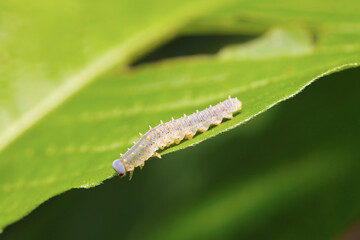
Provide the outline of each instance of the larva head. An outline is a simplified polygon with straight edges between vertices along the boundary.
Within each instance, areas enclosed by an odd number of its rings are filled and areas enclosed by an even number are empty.
[[[126,170],[122,159],[115,159],[113,163],[113,167],[116,172],[120,177],[124,177],[126,174]]]

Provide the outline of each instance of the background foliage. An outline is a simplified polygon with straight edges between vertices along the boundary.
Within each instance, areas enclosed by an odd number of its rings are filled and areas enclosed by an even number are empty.
[[[245,109],[232,120],[164,152],[168,153],[194,144],[241,124],[276,104],[296,94],[316,78],[358,65],[360,44],[356,41],[360,35],[358,4],[350,1],[345,3],[277,2],[270,5],[265,2],[187,2],[164,4],[160,1],[104,4],[97,5],[79,1],[66,2],[53,4],[40,2],[28,9],[13,2],[1,3],[1,42],[0,53],[2,57],[1,101],[0,204],[0,223],[3,227],[19,219],[47,199],[72,188],[91,187],[112,176],[111,161],[137,138],[137,131],[145,132],[147,124],[156,125],[160,119],[166,120],[214,104],[230,95],[240,97]],[[130,182],[115,178],[92,190],[74,190],[49,201],[23,220],[7,228],[3,236],[10,239],[35,238],[106,238],[150,239],[235,238],[239,236],[252,239],[262,238],[287,239],[305,238],[328,239],[338,236],[359,217],[358,166],[357,136],[359,129],[356,99],[358,70],[349,70],[326,77],[309,87],[296,98],[265,113],[243,126],[199,145],[148,163],[142,173],[135,172],[134,180]],[[180,36],[159,50],[143,58],[138,57],[173,36]],[[181,55],[190,56],[172,61],[166,58]]]

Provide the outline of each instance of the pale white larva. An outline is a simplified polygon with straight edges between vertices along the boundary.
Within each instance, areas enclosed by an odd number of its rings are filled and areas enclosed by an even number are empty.
[[[145,161],[154,156],[161,158],[160,154],[156,152],[159,148],[162,149],[166,146],[170,146],[174,141],[177,145],[183,138],[190,139],[198,132],[206,132],[211,125],[219,125],[224,118],[229,119],[233,118],[233,112],[241,110],[242,104],[237,98],[231,98],[229,95],[229,98],[215,106],[211,106],[201,112],[197,111],[197,112],[188,116],[184,115],[184,117],[178,119],[174,119],[164,124],[161,120],[161,124],[155,127],[150,129],[147,133],[143,135],[140,132],[141,139],[124,154],[120,154],[122,158],[116,159],[113,163],[113,167],[119,176],[125,176],[126,172],[130,172],[130,179],[135,167],[144,166]]]

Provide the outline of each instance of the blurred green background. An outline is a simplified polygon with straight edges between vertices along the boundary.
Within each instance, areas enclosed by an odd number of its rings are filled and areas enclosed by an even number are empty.
[[[349,227],[359,219],[360,207],[359,143],[358,138],[360,132],[358,98],[360,70],[354,69],[337,73],[317,81],[297,96],[267,111],[244,125],[190,148],[167,155],[160,159],[152,159],[142,171],[136,171],[132,182],[116,177],[106,181],[100,186],[87,190],[72,190],[49,200],[23,219],[5,229],[2,239],[220,239],[339,239]],[[179,38],[142,59],[138,64],[183,54],[180,46],[185,42],[190,43],[196,52],[198,37]],[[221,45],[234,37],[225,36],[221,38],[208,36],[208,50],[200,40],[204,53],[211,53],[216,45]],[[249,37],[236,36],[241,42]]]

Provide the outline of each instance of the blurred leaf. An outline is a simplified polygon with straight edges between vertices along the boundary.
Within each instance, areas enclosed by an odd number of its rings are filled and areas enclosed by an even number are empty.
[[[74,187],[91,187],[114,175],[111,165],[112,160],[118,156],[119,150],[125,151],[137,137],[137,131],[147,131],[147,125],[156,125],[160,119],[167,120],[172,116],[179,117],[184,113],[190,113],[197,109],[203,109],[209,104],[214,104],[225,99],[229,95],[239,97],[243,102],[243,111],[234,118],[209,131],[164,152],[174,151],[194,144],[234,127],[250,119],[274,105],[296,94],[318,77],[348,68],[358,66],[360,45],[355,39],[360,36],[359,31],[351,29],[345,33],[326,24],[323,28],[314,33],[301,29],[303,38],[299,39],[292,37],[297,30],[285,29],[278,39],[282,39],[284,50],[278,46],[274,47],[273,34],[265,35],[261,41],[254,42],[245,56],[222,59],[218,56],[194,58],[149,65],[126,72],[115,71],[98,77],[94,82],[85,87],[85,83],[116,63],[127,63],[119,60],[119,52],[110,64],[100,64],[103,68],[97,70],[97,64],[80,69],[86,77],[75,85],[71,82],[56,89],[58,95],[39,112],[35,112],[31,123],[36,123],[19,138],[0,153],[0,226],[4,226],[23,216],[48,198]],[[288,46],[295,46],[301,50],[291,55]],[[145,37],[144,32],[139,31],[143,34],[136,35],[139,42]],[[131,51],[140,50],[140,45],[130,46]],[[167,19],[160,18],[158,24],[168,24]],[[59,104],[56,110],[41,118],[45,114]],[[317,42],[307,41],[314,34]],[[62,104],[62,101],[75,92],[77,93]],[[266,50],[267,54],[259,55],[259,49]],[[233,52],[244,49],[240,46],[233,48]],[[281,54],[271,54],[271,49],[281,52]],[[167,12],[170,17],[178,16],[171,12]],[[181,21],[185,18],[178,9]],[[145,28],[152,32],[160,29]],[[245,57],[257,55],[256,59]],[[127,9],[125,13],[136,11]],[[137,23],[146,22],[145,18]],[[170,27],[178,26],[179,22]],[[149,10],[151,17],[153,13]],[[131,44],[135,41],[129,40]]]
[[[89,2],[84,0],[68,0],[52,2],[36,0],[31,5],[17,1],[1,1],[0,7],[0,150],[40,119],[101,74],[114,67],[120,68],[126,66],[135,58],[144,54],[152,48],[173,37],[179,28],[191,19],[217,7],[226,5],[227,1],[205,1],[201,0],[169,1],[156,0],[114,1],[110,0]]]
[[[221,59],[261,59],[281,57],[302,55],[306,54],[310,54],[314,49],[313,41],[313,37],[309,32],[304,29],[287,29],[289,30],[275,28],[266,34],[262,37],[250,42],[246,44],[237,45],[231,46],[226,47],[218,53]]]
[[[345,34],[349,31],[359,31],[360,27],[360,20],[359,16],[360,6],[359,2],[355,0],[334,1],[322,0],[315,1],[309,0],[298,0],[288,1],[284,0],[268,1],[264,0],[250,1],[239,1],[235,2],[231,5],[219,9],[199,18],[190,25],[186,25],[183,29],[183,34],[212,34],[216,33],[229,34],[239,33],[258,34],[277,24],[282,25],[294,25],[303,24],[310,25],[316,31],[326,28],[337,29]]]

